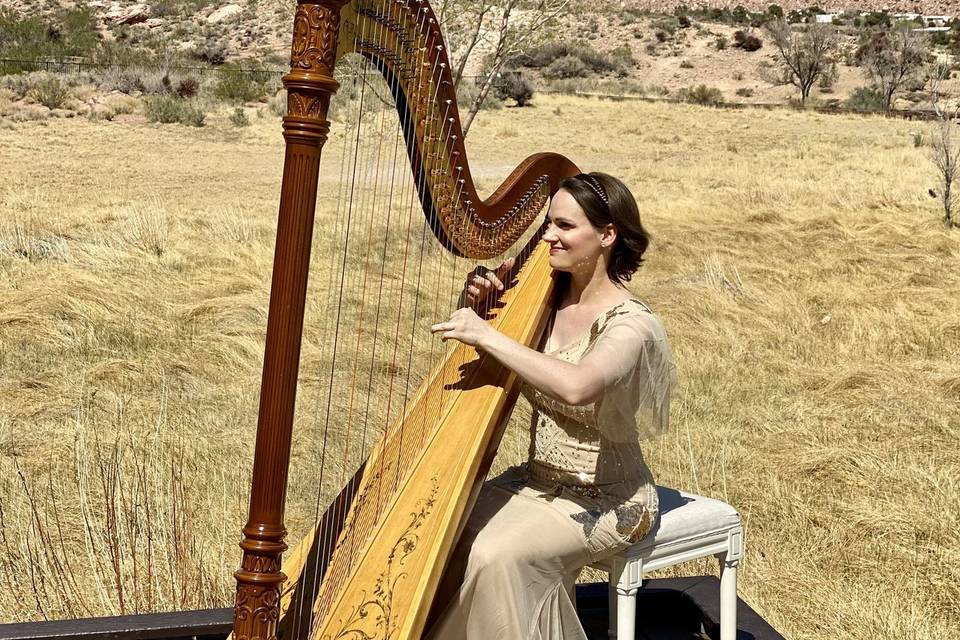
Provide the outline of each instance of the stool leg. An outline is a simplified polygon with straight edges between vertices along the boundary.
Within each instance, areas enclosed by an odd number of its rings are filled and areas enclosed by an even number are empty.
[[[635,640],[636,634],[636,599],[638,588],[629,588],[617,587],[617,623],[616,636],[617,640]]]
[[[617,638],[618,622],[618,618],[617,614],[618,610],[618,595],[616,581],[612,574],[608,582],[608,637],[612,639]]]
[[[737,592],[736,585],[738,560],[727,561],[727,553],[717,555],[720,567],[720,640],[736,640],[737,632]]]

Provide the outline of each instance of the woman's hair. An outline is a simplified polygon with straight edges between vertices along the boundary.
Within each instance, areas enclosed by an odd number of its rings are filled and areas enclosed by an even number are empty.
[[[617,229],[617,239],[612,250],[607,270],[608,277],[616,283],[628,282],[643,261],[642,257],[649,244],[650,236],[642,225],[636,200],[623,182],[616,178],[602,172],[593,172],[563,179],[558,187],[571,194],[585,213],[592,226],[600,230],[611,224]]]

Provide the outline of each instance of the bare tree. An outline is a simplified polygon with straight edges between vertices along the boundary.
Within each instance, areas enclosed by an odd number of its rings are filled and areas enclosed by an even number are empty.
[[[831,71],[837,46],[837,38],[835,30],[832,26],[824,24],[814,24],[799,26],[796,30],[782,18],[770,22],[765,26],[778,53],[779,72],[771,80],[776,83],[794,85],[800,92],[802,105],[809,96],[814,85],[820,77],[828,75]]]
[[[487,62],[478,81],[479,88],[469,105],[460,105],[467,109],[462,121],[463,132],[466,136],[482,104],[487,98],[506,62],[537,41],[551,22],[564,11],[571,0],[444,0],[439,5],[438,17],[443,25],[448,44],[452,52],[451,60],[455,85],[459,86],[470,60],[482,52],[487,52]]]
[[[954,210],[959,196],[953,189],[960,170],[960,134],[957,130],[957,120],[960,115],[960,104],[955,101],[952,107],[948,107],[941,93],[943,81],[949,77],[950,65],[940,65],[932,80],[931,96],[936,117],[933,126],[930,156],[938,175],[938,190],[930,189],[931,196],[939,199],[943,208],[943,222],[948,229],[960,225],[954,218]]]
[[[914,82],[922,80],[930,56],[926,36],[908,28],[899,28],[892,30],[884,30],[876,32],[856,51],[855,59],[882,97],[884,109],[889,110],[892,106],[895,95]]]

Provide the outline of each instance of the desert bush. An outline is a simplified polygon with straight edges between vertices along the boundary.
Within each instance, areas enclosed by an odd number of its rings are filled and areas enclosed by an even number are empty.
[[[682,101],[694,104],[709,106],[714,106],[723,103],[724,99],[721,91],[715,87],[712,87],[702,84],[695,87],[681,89],[677,97]]]
[[[847,108],[858,111],[876,111],[884,109],[884,100],[883,96],[878,90],[873,87],[858,87],[846,101]]]
[[[458,105],[472,105],[480,92],[480,87],[473,82],[463,81],[457,86],[457,97]],[[502,100],[498,98],[495,91],[490,91],[484,100],[480,105],[480,110],[498,110],[504,107]],[[283,113],[285,114],[286,106],[284,101]],[[284,91],[284,100],[286,95]]]
[[[890,28],[892,25],[891,17],[887,11],[882,11],[878,12],[874,11],[868,13],[866,16],[858,17],[859,23],[858,25],[855,20],[855,26],[870,28],[878,27],[883,28]]]
[[[190,52],[190,56],[195,59],[209,64],[215,66],[223,65],[226,61],[229,54],[229,49],[227,41],[219,36],[207,34],[201,42],[197,43]]]
[[[52,75],[48,75],[37,80],[33,87],[29,90],[27,95],[32,99],[50,109],[56,109],[63,106],[70,94],[69,87],[57,77]]]
[[[152,17],[178,16],[180,13],[180,8],[176,0],[155,0],[150,4],[151,14]]]
[[[161,69],[142,69],[140,73],[140,78],[143,89],[143,93],[151,95],[170,95],[174,93],[171,79],[168,71]]]
[[[272,114],[280,117],[285,116],[287,111],[287,95],[285,89],[280,89],[276,94],[268,99],[268,106]]]
[[[223,100],[235,102],[247,102],[261,99],[268,92],[269,75],[260,69],[242,69],[238,64],[225,64],[219,70],[217,80],[213,90],[215,96]]]
[[[685,59],[679,64],[680,68],[685,69],[692,69],[695,67],[694,66],[689,60]]]
[[[663,32],[668,37],[673,36],[680,26],[679,22],[675,16],[663,16],[655,19],[651,21],[651,28],[653,28],[655,32]]]
[[[507,72],[502,77],[495,85],[496,97],[501,100],[509,99],[513,99],[516,103],[518,107],[526,106],[533,96],[534,91],[532,86],[520,72]]]
[[[237,106],[231,113],[229,119],[232,124],[237,127],[245,127],[250,124],[250,120],[243,107]]]
[[[741,30],[737,30],[734,35],[735,46],[749,52],[753,52],[762,48],[762,40],[755,35]]]
[[[542,70],[545,78],[552,79],[581,78],[588,75],[590,70],[588,66],[578,57],[571,55],[567,55],[555,60]]]
[[[716,49],[721,51],[726,49],[728,45],[728,39],[723,35],[719,35],[714,43]]]
[[[147,97],[144,101],[145,113],[149,121],[164,123],[178,123],[198,127],[203,126],[205,121],[205,114],[200,108],[172,96]]]
[[[92,9],[84,7],[58,10],[48,16],[38,15],[23,15],[8,7],[0,7],[0,57],[4,58],[24,60],[58,60],[68,56],[88,57],[99,45],[96,15]]]
[[[126,68],[122,67],[108,67],[101,72],[98,81],[98,85],[101,90],[106,92],[117,91],[127,94],[132,94],[138,92],[145,92],[145,87],[142,78],[142,69],[135,67]]]
[[[621,72],[636,64],[628,47],[619,47],[608,54],[597,50],[591,45],[585,42],[567,41],[553,41],[532,49],[522,54],[514,57],[509,61],[508,66],[514,68],[524,67],[529,68],[543,69],[551,65],[560,59],[571,57],[578,59],[588,70],[597,73]]]
[[[175,94],[182,99],[187,99],[196,96],[199,91],[200,85],[196,78],[189,76],[182,79],[176,85]]]
[[[740,97],[753,97],[753,89],[745,87],[741,87],[736,90],[736,95]]]

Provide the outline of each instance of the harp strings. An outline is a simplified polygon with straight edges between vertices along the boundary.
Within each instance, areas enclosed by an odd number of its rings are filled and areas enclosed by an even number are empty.
[[[324,252],[321,296],[327,303],[320,313],[319,362],[324,363],[316,388],[312,431],[319,433],[315,518],[346,483],[348,490],[360,490],[348,519],[344,502],[336,504],[338,520],[347,520],[343,534],[329,527],[318,530],[312,575],[324,577],[307,585],[311,597],[297,599],[294,613],[299,637],[308,623],[310,602],[320,620],[354,567],[358,555],[408,468],[457,391],[428,394],[425,409],[406,421],[398,419],[410,410],[421,375],[436,369],[449,351],[427,333],[429,324],[439,320],[455,307],[465,270],[463,259],[454,258],[452,242],[444,233],[442,251],[426,224],[439,224],[440,203],[436,203],[435,218],[425,224],[418,195],[427,191],[437,170],[449,170],[452,191],[445,207],[454,217],[452,227],[462,227],[467,206],[463,169],[457,161],[449,168],[449,152],[457,138],[452,100],[437,104],[440,87],[450,73],[432,52],[443,42],[428,22],[429,12],[395,0],[365,0],[362,4],[397,24],[410,24],[415,46],[388,74],[388,95],[398,96],[406,86],[408,108],[398,120],[384,106],[367,77],[378,74],[377,66],[365,57],[355,77],[357,89],[356,116],[347,126],[336,117],[330,139],[340,143],[339,185],[332,220],[318,220],[318,246]],[[404,43],[385,26],[387,20],[358,20],[353,50],[362,50],[365,42],[385,50]],[[436,110],[422,122],[423,143],[413,154],[401,152],[418,126],[416,106],[424,102]],[[473,351],[460,348],[442,366],[438,378],[453,381]],[[353,474],[380,434],[391,443],[374,459],[363,480]],[[418,170],[411,180],[408,154]],[[494,231],[482,229],[484,239]]]

